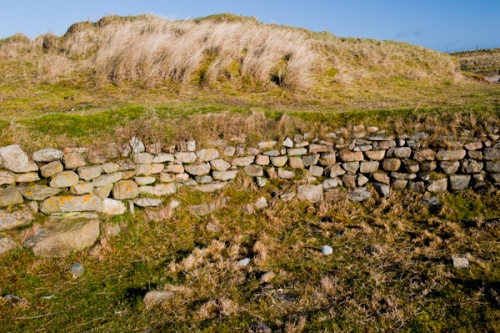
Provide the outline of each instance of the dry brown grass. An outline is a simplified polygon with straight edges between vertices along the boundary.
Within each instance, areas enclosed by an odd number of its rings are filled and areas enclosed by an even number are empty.
[[[105,17],[95,23],[83,22],[72,25],[64,36],[42,35],[31,41],[24,36],[16,35],[0,41],[0,57],[34,61],[38,68],[38,80],[52,82],[69,79],[77,73],[84,74],[92,84],[105,85],[110,83],[120,85],[131,83],[144,87],[151,87],[165,82],[179,87],[190,85],[202,87],[218,87],[222,83],[228,83],[237,89],[268,89],[280,87],[288,91],[311,93],[329,86],[347,87],[390,78],[414,82],[429,80],[439,82],[460,80],[458,65],[450,56],[419,47],[397,42],[347,38],[339,38],[327,33],[314,33],[306,30],[274,25],[263,24],[253,19],[244,19],[226,14],[197,20],[171,21],[149,15],[133,17]]]

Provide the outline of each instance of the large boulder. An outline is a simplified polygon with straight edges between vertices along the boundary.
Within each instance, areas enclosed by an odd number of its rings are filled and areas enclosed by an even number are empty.
[[[6,188],[0,188],[0,207],[6,207],[23,203],[23,198],[21,194],[16,187],[8,187]]]
[[[57,196],[51,197],[47,199],[41,204],[40,211],[46,214],[64,212],[72,212],[95,211],[100,211],[102,208],[102,201],[99,197],[94,194],[88,194],[83,196]]]
[[[34,162],[30,161],[28,155],[17,145],[11,145],[4,147],[0,148],[0,156],[3,160],[3,167],[8,170],[18,173],[25,173],[34,171],[38,171],[38,167]]]
[[[32,249],[35,255],[43,257],[64,257],[69,255],[73,252],[82,250],[93,245],[97,240],[99,236],[99,221],[96,219],[86,220],[71,220],[59,223],[53,227],[39,229],[35,234],[27,239],[23,243],[24,246]]]

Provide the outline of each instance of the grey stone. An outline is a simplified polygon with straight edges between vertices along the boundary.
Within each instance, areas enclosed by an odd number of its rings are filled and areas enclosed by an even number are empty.
[[[255,164],[263,166],[269,165],[270,161],[269,156],[261,155],[257,155],[256,157]]]
[[[420,193],[424,193],[425,191],[425,186],[424,182],[420,181],[409,181],[407,185],[407,188],[411,191]]]
[[[357,181],[356,181],[358,186],[361,187],[362,187],[368,183],[369,181],[369,179],[365,176],[362,174],[357,176]]]
[[[152,176],[147,176],[143,177],[135,177],[134,179],[136,183],[140,186],[147,185],[154,183],[156,180],[156,178]]]
[[[320,156],[319,154],[314,154],[316,155],[311,155],[303,156],[302,159],[304,166],[307,167],[314,165],[315,165],[318,163]]]
[[[397,171],[400,169],[401,165],[401,161],[400,159],[392,158],[386,158],[388,159],[384,159],[382,163],[382,168],[386,171]]]
[[[201,163],[203,164],[190,165],[186,165],[184,168],[187,173],[191,175],[199,176],[209,174],[211,169],[211,167],[209,163]]]
[[[80,195],[92,193],[94,189],[94,185],[91,183],[79,183],[70,187],[70,193],[74,194],[75,195]]]
[[[143,207],[155,207],[159,206],[162,202],[162,199],[154,198],[136,198],[138,199],[134,199],[133,202],[136,206]]]
[[[436,159],[442,161],[450,161],[461,160],[465,157],[466,153],[466,151],[462,149],[458,150],[440,150],[436,155]]]
[[[136,164],[135,173],[138,176],[148,176],[152,174],[153,172],[152,164]]]
[[[323,255],[331,255],[333,253],[333,249],[329,246],[327,245],[323,245],[321,251]]]
[[[244,170],[247,175],[253,177],[262,177],[264,173],[262,167],[258,165],[253,164],[245,167]]]
[[[255,202],[254,206],[257,210],[261,210],[266,208],[268,207],[268,203],[266,198],[265,197],[261,197]]]
[[[17,183],[26,183],[35,182],[39,180],[40,180],[40,178],[37,172],[32,172],[28,173],[18,174],[14,177],[17,179],[15,179]]]
[[[344,175],[346,172],[340,165],[336,164],[337,165],[334,165],[327,171],[327,175],[329,170],[329,172],[331,178],[335,178],[339,176]]]
[[[419,164],[420,168],[420,171],[425,172],[429,172],[433,171],[437,169],[437,163],[434,161],[429,161],[427,162],[422,162]]]
[[[125,204],[121,201],[108,198],[105,198],[102,202],[102,206],[100,212],[101,212],[108,215],[121,215],[125,213],[126,212],[126,208]]]
[[[230,180],[235,178],[237,174],[237,171],[213,171],[212,173],[212,177],[217,180],[226,181]]]
[[[325,166],[330,166],[336,163],[336,157],[335,153],[324,153],[323,155],[322,153],[319,161],[320,165]]]
[[[360,172],[363,173],[374,173],[378,170],[379,166],[379,162],[375,161],[363,161],[365,162],[361,162],[360,168]]]
[[[85,220],[75,221],[71,220],[59,223],[53,227],[49,228],[41,228],[32,236],[27,239],[23,242],[24,246],[32,249],[35,255],[43,257],[65,257],[76,251],[77,252],[93,245],[99,237],[99,222],[96,218],[89,220]]]
[[[432,181],[428,186],[426,190],[432,193],[439,193],[443,192],[447,190],[448,183],[448,179],[447,178],[443,178],[441,179]]]
[[[161,153],[153,157],[153,163],[161,163],[170,162],[174,162],[175,158],[173,154],[172,154]]]
[[[161,183],[163,184],[158,184],[154,186],[143,186],[139,187],[139,193],[144,194],[144,193],[156,196],[164,196],[171,195],[176,193],[177,189],[176,185],[173,183],[167,183],[165,184]]]
[[[202,176],[196,176],[195,179],[197,183],[201,184],[205,184],[213,182],[213,178],[209,175],[204,175]]]
[[[167,167],[166,171],[170,173],[180,174],[184,173],[185,170],[183,165],[179,164],[171,164]]]
[[[209,148],[211,149],[203,149],[197,152],[196,154],[199,159],[203,162],[207,162],[218,159],[219,157],[219,151],[213,148]]]
[[[98,177],[101,176],[103,169],[101,165],[96,165],[98,166],[89,166],[79,167],[77,170],[78,174],[80,178],[86,181],[89,181]]]
[[[27,206],[23,209],[18,211],[11,212],[3,210],[0,210],[0,231],[14,229],[23,226],[29,225],[34,217],[32,212]]]
[[[224,148],[223,154],[226,156],[231,157],[235,155],[236,149],[234,146],[228,146]]]
[[[283,146],[287,148],[292,148],[293,146],[293,142],[288,136],[282,143]]]
[[[317,177],[321,177],[323,175],[324,169],[324,168],[319,166],[313,165],[309,167],[309,171],[312,176]]]
[[[345,150],[344,150],[340,152],[340,159],[344,162],[352,162],[363,161],[364,159],[363,153],[361,152],[353,152]]]
[[[323,200],[323,186],[321,185],[299,185],[297,191],[297,195],[299,199],[308,201],[312,203],[314,203],[319,202]]]
[[[85,271],[84,266],[80,263],[76,262],[78,263],[73,263],[70,267],[70,271],[74,279],[82,275]]]
[[[264,187],[267,183],[267,179],[262,177],[256,177],[255,180],[258,187]]]
[[[407,172],[412,173],[416,173],[420,170],[420,166],[417,161],[412,160],[403,160],[403,165]]]
[[[462,161],[462,164],[461,169],[462,173],[470,174],[471,173],[478,173],[482,170],[484,165],[483,162],[480,162],[473,160],[466,159]],[[498,169],[500,173],[500,163],[498,163]],[[490,171],[492,170],[487,170]]]
[[[142,153],[137,153],[133,155],[133,159],[134,163],[139,164],[152,164],[153,162],[154,157],[153,155],[149,153],[141,152]]]
[[[454,268],[459,269],[469,268],[469,262],[467,258],[459,257],[452,257],[453,264]]]
[[[40,168],[40,172],[43,178],[48,178],[53,176],[58,173],[63,172],[64,168],[61,162],[57,161],[56,161],[49,163],[41,167]]]
[[[216,203],[205,203],[203,204],[191,206],[188,208],[191,213],[195,215],[204,216],[209,214],[214,211],[219,207]]]
[[[346,163],[343,163],[342,166],[348,173],[355,174],[359,169],[360,163],[358,162],[350,162]]]
[[[484,159],[487,160],[500,160],[500,149],[496,148],[487,148],[485,149],[484,150]]]
[[[278,168],[277,174],[279,178],[286,179],[291,179],[296,176],[294,171],[287,170],[280,168]]]
[[[374,183],[373,186],[377,192],[380,196],[386,198],[390,196],[390,189],[388,185],[387,184],[379,183]]]
[[[471,178],[471,176],[469,175],[451,175],[449,178],[449,186],[450,190],[456,192],[466,190],[469,186]]]
[[[401,147],[399,148],[394,148],[394,156],[397,158],[408,158],[410,157],[412,152],[411,148],[407,147]]]
[[[13,187],[9,187],[5,188],[0,188],[0,207],[6,207],[23,203],[23,197],[17,188]]]
[[[270,157],[275,156],[279,156],[281,154],[280,151],[276,150],[271,150],[263,152],[263,155]]]
[[[63,157],[63,162],[65,166],[65,168],[71,170],[75,169],[86,165],[83,155],[79,153],[65,153]]]
[[[371,195],[372,194],[368,191],[367,191],[365,187],[361,187],[363,188],[359,188],[351,192],[347,195],[348,200],[352,201],[353,202],[362,202],[367,200],[370,199]]]
[[[130,147],[132,152],[136,154],[139,153],[146,151],[145,150],[145,146],[143,142],[138,138],[136,137],[134,137],[130,139],[129,145]]]
[[[302,158],[298,157],[290,157],[289,159],[289,163],[290,167],[291,167],[295,169],[302,169],[304,168],[304,164]]]
[[[1,185],[10,184],[14,184],[15,182],[15,175],[12,173],[8,171],[0,171],[0,187]]]
[[[322,184],[324,190],[329,190],[329,189],[337,187],[339,184],[338,185],[338,181],[335,177],[334,179],[325,179]]]
[[[113,192],[113,197],[118,200],[123,200],[136,198],[138,196],[139,192],[138,186],[135,182],[127,180],[123,180],[125,181],[120,181],[114,185],[112,192]]]
[[[255,159],[255,156],[248,156],[244,157],[239,157],[232,160],[232,165],[235,166],[245,166],[249,165],[253,163]]]
[[[175,297],[175,293],[170,291],[148,291],[144,297],[144,301],[146,309],[150,309],[161,304],[174,297]]]
[[[25,173],[29,172],[38,171],[38,166],[34,162],[30,161],[26,153],[17,145],[9,145],[11,146],[1,147],[0,150],[0,157],[3,161],[3,168],[18,173]]]
[[[117,172],[120,168],[120,167],[118,164],[109,162],[111,163],[106,163],[101,166],[103,171],[108,174]]]
[[[48,148],[46,149],[38,150],[33,153],[33,160],[36,162],[51,162],[59,160],[61,160],[63,156],[64,155],[62,151],[54,149]]]
[[[355,188],[356,186],[356,175],[351,175],[347,174],[342,176],[342,182],[344,187],[349,188]]]
[[[319,144],[310,144],[309,147],[309,152],[310,154],[325,153],[332,151],[332,147],[327,145]]]
[[[391,182],[391,188],[401,190],[401,189],[405,189],[407,186],[408,182],[407,180],[393,179]]]
[[[174,155],[175,159],[175,160],[180,163],[192,163],[196,161],[197,157],[195,153],[191,152],[181,152]]]
[[[222,159],[217,159],[210,161],[211,166],[214,171],[223,171],[221,172],[228,170],[231,166],[231,164]]]
[[[376,173],[372,175],[372,177],[375,181],[383,183],[389,185],[390,183],[390,178],[387,174],[383,173]]]
[[[93,179],[92,184],[96,187],[101,187],[109,184],[113,184],[119,181],[123,178],[123,173],[121,172],[115,172],[117,173],[106,174],[102,175],[97,178]]]
[[[94,194],[103,200],[106,198],[108,198],[113,188],[113,184],[109,184],[99,187],[94,187]]]
[[[500,173],[500,161],[495,162],[487,161],[486,164],[486,170],[489,172],[496,173]],[[478,172],[477,170],[476,172]]]
[[[14,249],[17,248],[17,243],[11,238],[7,236],[4,236],[6,237],[0,235],[0,256],[1,256]]]
[[[228,184],[225,182],[213,182],[215,183],[208,184],[204,184],[196,186],[194,189],[199,191],[201,192],[208,193],[218,191],[225,187]]]
[[[46,214],[63,212],[72,212],[95,211],[99,211],[102,206],[102,200],[94,194],[89,194],[82,196],[57,196],[51,197],[43,201],[40,207],[40,211]]]
[[[434,150],[428,149],[424,149],[422,150],[418,150],[414,152],[413,159],[420,162],[427,161],[434,161],[436,157],[436,153]]]
[[[291,148],[287,149],[287,154],[290,156],[298,156],[307,155],[308,152],[306,148]]]
[[[441,169],[445,172],[444,173],[448,175],[455,174],[458,170],[460,166],[460,162],[458,161],[441,161],[440,164]]]
[[[275,157],[271,157],[271,164],[276,167],[281,167],[285,166],[288,160],[288,157],[286,156],[277,156]]]
[[[386,151],[384,150],[373,150],[369,151],[366,151],[364,152],[366,156],[369,160],[376,161],[380,161],[384,159]]]

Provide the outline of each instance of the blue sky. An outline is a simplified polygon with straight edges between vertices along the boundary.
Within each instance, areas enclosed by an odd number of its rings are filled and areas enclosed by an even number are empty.
[[[315,31],[326,30],[338,36],[356,37],[403,41],[445,52],[475,49],[500,47],[500,0],[333,0],[179,0],[175,1],[161,0],[27,0],[6,1],[0,7],[0,39],[21,32],[32,38],[40,34],[50,32],[61,36],[72,23],[89,19],[95,21],[107,14],[132,15],[148,13],[171,19],[193,18],[224,12],[257,17],[261,22],[282,24],[306,28]]]

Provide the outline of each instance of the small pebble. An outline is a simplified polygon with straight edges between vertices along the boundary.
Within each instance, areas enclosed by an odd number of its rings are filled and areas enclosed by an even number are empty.
[[[239,261],[238,260],[238,265],[240,266],[244,266],[243,267],[248,265],[250,262],[250,258],[245,258],[243,259]]]
[[[459,257],[454,257],[452,258],[453,262],[453,266],[458,269],[467,268],[469,267],[469,262],[467,258]]]
[[[276,275],[273,271],[270,271],[265,273],[261,276],[260,280],[264,282],[268,282],[272,280]]]
[[[329,246],[328,245],[324,245],[324,247],[323,245],[321,251],[323,255],[331,255],[333,253],[333,249]]]
[[[70,266],[70,270],[74,278],[76,278],[83,274],[85,270],[84,267],[81,263],[75,263]]]

